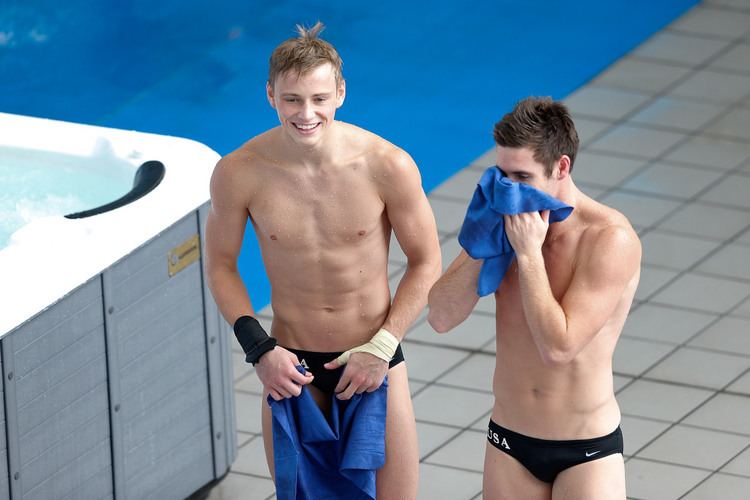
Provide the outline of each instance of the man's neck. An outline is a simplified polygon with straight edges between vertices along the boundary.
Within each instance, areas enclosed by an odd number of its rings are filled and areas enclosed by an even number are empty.
[[[574,226],[579,214],[575,209],[579,201],[579,192],[572,180],[568,177],[561,185],[559,190],[555,198],[570,206],[574,207],[573,212],[564,220],[554,224],[550,224],[546,240],[547,244],[551,243],[561,234],[566,232],[568,228]]]
[[[560,183],[559,191],[557,193],[554,197],[566,204],[575,207],[577,200],[577,195],[578,191],[571,178],[568,177]]]
[[[297,143],[291,139],[288,135],[284,135],[283,142],[285,153],[291,163],[301,164],[310,169],[319,169],[323,167],[331,165],[335,158],[336,128],[335,121],[320,142],[309,146]]]

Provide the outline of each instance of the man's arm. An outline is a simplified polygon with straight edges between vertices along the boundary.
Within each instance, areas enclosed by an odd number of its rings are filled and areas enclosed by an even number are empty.
[[[391,335],[389,345],[402,340],[408,328],[425,307],[429,290],[440,274],[441,266],[440,248],[435,221],[431,208],[422,188],[419,172],[413,160],[404,151],[398,150],[385,159],[381,177],[381,192],[388,218],[399,243],[408,260],[407,269],[399,284],[387,316],[381,327]],[[380,387],[388,369],[388,362],[372,354],[364,352],[353,352],[335,389],[338,399],[349,399],[354,393],[371,392]],[[324,365],[329,369],[338,368],[341,364],[338,359]]]
[[[389,168],[390,172],[386,178],[390,180],[385,187],[383,194],[388,217],[399,244],[407,258],[407,268],[396,290],[389,313],[382,326],[401,340],[408,329],[426,305],[429,291],[440,275],[441,269],[441,253],[434,216],[421,184],[421,179],[417,166],[408,154],[399,150]]]
[[[252,182],[241,170],[242,164],[234,163],[228,156],[217,164],[211,179],[211,204],[206,225],[206,253],[205,262],[209,288],[224,318],[232,325],[242,316],[254,316],[252,304],[237,267],[237,259],[239,255],[248,218],[247,201],[247,193],[252,193]],[[261,356],[256,365],[256,371],[267,392],[276,400],[299,395],[301,386],[312,381],[312,375],[301,375],[296,369],[298,361],[295,355],[278,346]]]
[[[224,157],[217,165],[212,175],[210,187],[211,195],[211,202],[206,225],[206,256],[205,261],[208,285],[223,316],[232,326],[240,316],[254,314],[249,296],[238,270],[237,261],[241,248],[248,217],[246,201],[237,186],[242,184],[238,170],[239,165],[233,165],[229,157]]]
[[[549,282],[542,253],[542,245],[548,224],[548,211],[542,216],[535,212],[506,217],[506,232],[515,251],[518,264],[520,289],[524,312],[533,337],[543,361],[550,365],[570,363],[608,321],[629,282],[636,276],[640,265],[641,249],[639,241],[633,230],[622,226],[611,225],[595,231],[576,257],[577,265],[568,289],[559,302],[554,298]]]
[[[472,311],[479,299],[477,292],[477,282],[483,261],[471,258],[463,249],[443,275],[431,288],[428,298],[429,310],[427,319],[429,323],[437,332],[442,333],[449,331],[466,319]]]

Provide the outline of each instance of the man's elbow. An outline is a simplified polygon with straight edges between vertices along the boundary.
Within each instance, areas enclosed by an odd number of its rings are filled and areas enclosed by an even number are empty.
[[[451,330],[455,325],[450,322],[446,314],[441,314],[432,308],[428,311],[427,320],[431,327],[438,333],[445,333]]]
[[[442,263],[439,251],[437,254],[416,258],[412,257],[412,258],[407,257],[407,270],[414,270],[423,275],[428,282],[429,286],[432,287],[437,280],[441,277],[442,271]]]
[[[451,329],[447,321],[438,314],[430,310],[427,314],[427,322],[431,325],[432,329],[439,333],[444,333]]]
[[[236,265],[229,263],[219,261],[215,261],[207,259],[205,267],[207,282],[209,289],[213,290],[216,286],[220,285],[227,275],[230,275],[238,272]]]
[[[542,349],[540,353],[543,364],[549,367],[555,368],[559,368],[567,366],[575,360],[577,353],[574,349],[563,347],[554,348],[548,347],[549,348]]]

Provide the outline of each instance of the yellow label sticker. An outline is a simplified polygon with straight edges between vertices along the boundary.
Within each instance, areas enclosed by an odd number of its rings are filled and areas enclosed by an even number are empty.
[[[172,277],[190,264],[196,261],[200,258],[200,240],[198,234],[195,235],[181,244],[171,249],[168,253],[168,272],[170,277]]]

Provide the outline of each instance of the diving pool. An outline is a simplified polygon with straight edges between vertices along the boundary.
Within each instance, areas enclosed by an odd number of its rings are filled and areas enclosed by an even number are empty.
[[[491,127],[519,98],[532,94],[564,98],[693,5],[698,0],[628,0],[563,2],[548,0],[514,1],[510,0],[407,2],[392,0],[365,2],[282,0],[276,2],[224,0],[205,2],[197,0],[66,2],[9,0],[0,5],[0,71],[15,78],[0,78],[0,111],[192,138],[225,155],[249,138],[278,124],[264,94],[268,58],[275,45],[294,34],[294,23],[312,24],[318,19],[328,25],[323,37],[335,44],[342,55],[348,87],[347,100],[337,117],[378,133],[411,153],[420,168],[427,192],[492,147]],[[257,308],[267,305],[270,295],[254,233],[248,228],[239,267]]]

